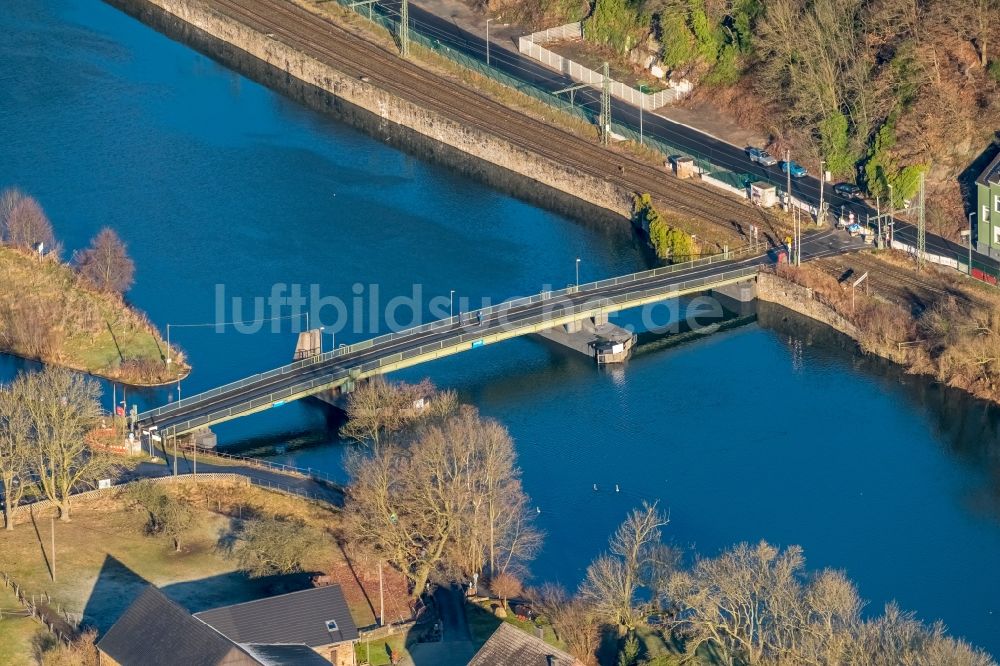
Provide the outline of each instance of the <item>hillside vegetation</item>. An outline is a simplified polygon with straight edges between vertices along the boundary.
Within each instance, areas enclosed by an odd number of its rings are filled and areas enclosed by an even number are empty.
[[[583,12],[587,39],[622,63],[646,61],[637,52],[654,56],[673,79],[686,78],[697,84],[691,102],[707,102],[730,113],[739,123],[769,135],[773,149],[791,149],[798,160],[817,172],[820,158],[839,179],[855,180],[871,194],[887,199],[892,184],[897,206],[915,194],[920,172],[928,173],[930,228],[955,235],[964,218],[958,177],[987,146],[1000,125],[1000,46],[996,27],[1000,24],[1000,0],[595,0]],[[529,17],[531,29],[580,18],[579,5],[561,0],[491,0],[490,10],[507,12],[509,18]]]

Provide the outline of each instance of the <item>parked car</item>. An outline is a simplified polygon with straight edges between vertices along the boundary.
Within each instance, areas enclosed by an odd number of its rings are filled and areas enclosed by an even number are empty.
[[[747,147],[746,152],[751,162],[759,164],[766,167],[774,166],[778,162],[775,158],[769,154],[766,150],[753,147]]]
[[[790,173],[793,178],[801,178],[806,176],[808,172],[807,172],[806,168],[794,161],[787,162],[783,160],[780,164],[781,171],[784,173]]]
[[[858,199],[862,198],[862,193],[861,188],[854,184],[850,183],[839,183],[834,185],[833,189],[836,194],[845,198]]]

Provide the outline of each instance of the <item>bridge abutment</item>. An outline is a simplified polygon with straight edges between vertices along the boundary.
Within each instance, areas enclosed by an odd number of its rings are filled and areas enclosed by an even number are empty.
[[[725,310],[740,316],[744,316],[753,312],[755,308],[755,303],[757,296],[757,283],[755,279],[717,287],[711,290],[712,294],[720,303]]]

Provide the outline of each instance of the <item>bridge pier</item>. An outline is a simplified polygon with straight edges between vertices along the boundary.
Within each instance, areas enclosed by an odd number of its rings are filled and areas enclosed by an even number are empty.
[[[594,358],[599,364],[623,362],[629,357],[636,338],[633,333],[619,326],[609,323],[607,315],[602,313],[593,317],[568,323],[551,329],[539,331],[536,335]]]

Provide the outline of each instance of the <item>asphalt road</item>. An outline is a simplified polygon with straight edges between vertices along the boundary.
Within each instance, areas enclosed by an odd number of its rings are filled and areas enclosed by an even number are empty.
[[[724,262],[597,288],[508,309],[483,318],[481,322],[473,316],[460,323],[428,331],[418,331],[378,345],[346,354],[284,374],[278,374],[211,396],[191,396],[175,407],[168,406],[156,417],[149,413],[140,415],[139,426],[145,428],[155,425],[162,434],[171,427],[255,400],[261,400],[278,390],[289,388],[303,382],[335,375],[375,360],[417,349],[424,345],[451,339],[474,331],[483,337],[514,328],[533,317],[544,314],[552,316],[581,304],[640,290],[661,288],[692,280],[715,277],[722,273],[771,262],[766,254],[741,260]],[[862,247],[861,243],[838,231],[832,229],[806,235],[803,240],[803,257],[808,259],[843,253]]]
[[[727,170],[764,178],[784,185],[786,177],[777,166],[765,167],[750,162],[743,146],[736,146],[649,112],[642,116],[644,135],[658,138],[690,154],[699,156]],[[450,20],[409,4],[410,28],[439,41],[442,45],[486,63],[486,42],[483,36],[471,34]],[[577,84],[571,79],[512,49],[500,47],[491,39],[490,64],[498,70],[551,92]],[[833,214],[853,212],[858,220],[877,215],[875,209],[862,201],[838,196],[832,190],[832,183],[824,186],[824,200]],[[965,258],[968,254],[968,247],[928,232],[925,239],[928,252],[954,258]],[[793,196],[818,206],[820,183],[817,177],[810,175],[799,179],[792,179]],[[612,113],[614,120],[638,131],[640,120],[640,109],[620,100],[612,99]],[[895,238],[915,247],[917,243],[917,230],[915,225],[896,219]],[[575,92],[576,101],[597,113],[600,105],[600,95],[596,90],[582,89]],[[376,5],[385,15],[398,19],[400,2],[396,0],[383,0]],[[975,264],[996,269],[1000,268],[999,261],[976,252]],[[818,171],[818,165],[804,165],[811,171]]]

